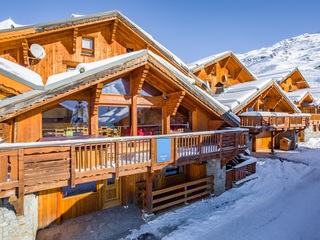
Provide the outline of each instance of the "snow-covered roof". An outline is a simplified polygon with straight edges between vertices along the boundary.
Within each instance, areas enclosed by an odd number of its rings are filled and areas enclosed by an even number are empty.
[[[252,77],[254,79],[256,79],[256,77],[241,61],[232,51],[226,51],[224,52],[206,57],[202,59],[198,60],[188,64],[188,66],[192,72],[196,72],[208,66],[225,58],[228,57],[232,56],[239,64],[242,68],[246,70]]]
[[[16,24],[13,20],[9,18],[10,19],[3,20],[5,21],[0,22],[0,30],[6,29],[10,29],[24,26],[25,25]]]
[[[224,92],[220,94],[214,94],[214,98],[224,105],[228,107],[234,112],[236,112],[240,110],[259,94],[265,90],[272,85],[282,94],[284,98],[288,103],[294,110],[296,112],[300,112],[300,111],[285,94],[285,93],[274,80],[270,79],[263,80],[258,80],[247,82],[236,84],[226,88]]]
[[[0,74],[7,76],[7,77],[12,79],[33,89],[43,89],[44,87],[41,76],[33,71],[20,65],[10,61],[3,58],[0,58]]]
[[[254,111],[250,111],[248,112],[243,112],[238,116],[253,116],[257,117],[257,116],[274,117],[278,117],[295,116],[310,116],[310,114],[304,113],[296,113],[292,114],[281,112],[266,112],[262,111],[260,112]]]
[[[308,89],[298,89],[298,90],[291,92],[287,92],[286,94],[289,98],[292,101],[296,103],[300,102],[303,98],[305,98],[307,94],[310,94],[312,96],[309,92]]]
[[[301,74],[300,70],[296,67],[292,68],[286,68],[273,70],[262,74],[258,74],[257,77],[259,80],[270,79],[272,79],[278,82],[278,83],[282,83],[284,81],[291,75],[296,71],[300,73],[303,78],[302,72]],[[307,81],[305,80],[306,85],[309,87],[309,85]]]
[[[98,78],[119,67],[123,68],[124,65],[134,59],[140,59],[145,62],[148,60],[154,59],[173,74],[182,86],[197,98],[199,99],[224,118],[236,125],[239,125],[239,118],[232,113],[228,113],[230,109],[219,102],[203,90],[194,85],[195,79],[188,77],[168,62],[156,54],[148,50],[141,50],[129,53],[128,53],[92,63],[82,63],[77,66],[75,70],[50,76],[46,85],[42,91],[32,91],[0,101],[0,115],[3,116],[26,106],[29,106],[36,103],[55,96],[66,91],[87,83]]]
[[[230,56],[231,52],[232,51],[226,51],[221,53],[209,56],[187,64],[191,71],[194,71],[196,69],[206,67],[208,65],[212,64],[212,63],[220,60],[228,56]]]

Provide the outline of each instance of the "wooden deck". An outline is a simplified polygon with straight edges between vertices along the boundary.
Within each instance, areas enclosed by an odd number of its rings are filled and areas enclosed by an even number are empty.
[[[45,141],[29,143],[4,143],[0,145],[0,198],[15,197],[21,199],[26,194],[66,186],[73,186],[82,183],[123,176],[146,172],[151,173],[164,167],[169,164],[173,164],[177,166],[215,158],[222,159],[237,155],[245,150],[248,130],[237,128],[232,130],[197,132],[165,135],[115,138],[91,138],[87,136],[83,139],[78,139],[66,138],[62,141]],[[170,139],[171,147],[171,155],[168,162],[157,162],[157,140],[162,138]]]
[[[301,130],[306,128],[309,124],[310,114],[290,114],[284,113],[262,112],[247,112],[239,115],[241,122],[241,127],[248,128],[251,134],[257,134],[263,131],[274,131],[295,130]]]

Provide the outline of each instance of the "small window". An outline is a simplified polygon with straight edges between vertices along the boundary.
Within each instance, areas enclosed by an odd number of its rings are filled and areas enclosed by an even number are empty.
[[[127,53],[132,52],[135,50],[132,48],[127,48],[126,51]]]
[[[170,165],[167,169],[166,167],[165,177],[166,175],[166,177],[180,174],[184,173],[184,167],[182,166],[180,166],[176,168],[175,167]]]
[[[93,39],[89,38],[82,38],[82,55],[93,56],[94,47],[94,43]]]

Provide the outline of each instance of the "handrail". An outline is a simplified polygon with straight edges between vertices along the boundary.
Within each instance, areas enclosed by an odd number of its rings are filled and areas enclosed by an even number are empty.
[[[166,138],[174,138],[181,137],[194,136],[208,134],[234,133],[239,132],[248,132],[248,130],[244,128],[234,128],[230,129],[223,130],[205,131],[194,132],[182,133],[168,134],[160,135],[136,136],[115,137],[109,138],[105,137],[103,138],[99,137],[95,138],[83,139],[72,140],[71,138],[65,137],[66,140],[60,141],[33,142],[5,143],[5,142],[0,144],[0,151],[2,150],[28,148],[36,147],[57,146],[67,146],[83,144],[103,143],[116,142],[128,141],[141,140],[153,139]]]

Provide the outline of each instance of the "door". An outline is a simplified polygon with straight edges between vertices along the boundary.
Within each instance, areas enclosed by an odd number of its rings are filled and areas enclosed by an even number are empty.
[[[105,179],[104,186],[105,186],[103,194],[103,208],[114,207],[112,206],[120,205],[121,201],[120,192],[120,179],[118,180],[114,179],[116,178],[111,178],[106,180]]]

